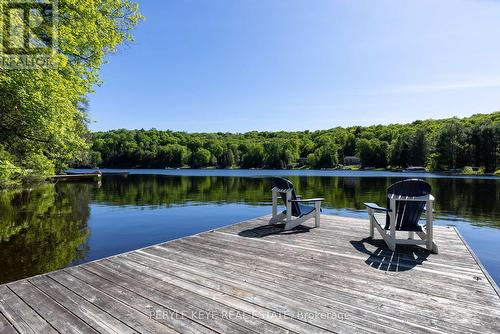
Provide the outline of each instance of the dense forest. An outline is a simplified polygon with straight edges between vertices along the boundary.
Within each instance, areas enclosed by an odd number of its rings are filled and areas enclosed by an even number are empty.
[[[426,120],[405,124],[380,125],[364,127],[333,128],[329,130],[293,132],[260,132],[254,131],[242,134],[222,133],[193,133],[153,130],[117,130],[92,133],[92,151],[88,159],[88,165],[115,168],[178,168],[182,167],[201,168],[207,167],[228,168],[234,167],[283,169],[290,168],[335,168],[343,165],[345,157],[357,156],[363,167],[385,168],[392,167],[424,166],[433,170],[453,170],[467,167],[478,167],[480,171],[494,172],[500,161],[500,111],[490,114],[479,114],[466,118],[453,118],[441,120]]]

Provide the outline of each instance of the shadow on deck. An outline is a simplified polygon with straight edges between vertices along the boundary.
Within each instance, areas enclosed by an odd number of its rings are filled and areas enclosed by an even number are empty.
[[[416,266],[423,264],[432,253],[423,247],[413,246],[398,245],[396,252],[391,251],[382,239],[372,239],[370,236],[359,240],[349,240],[351,246],[359,252],[369,256],[364,262],[369,266],[379,270],[397,272],[410,270]],[[308,233],[314,228],[302,225],[288,231],[284,231],[284,224],[279,224],[271,225],[266,224],[247,229],[238,232],[239,236],[247,238],[262,238],[279,235],[290,235]],[[368,249],[367,245],[371,246]]]

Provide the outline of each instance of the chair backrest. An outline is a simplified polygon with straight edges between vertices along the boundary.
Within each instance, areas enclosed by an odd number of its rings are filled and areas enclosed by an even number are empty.
[[[418,222],[424,210],[425,202],[414,202],[396,201],[396,230],[403,231],[418,231],[419,227]],[[431,186],[423,180],[419,179],[408,179],[406,180],[400,181],[393,184],[387,189],[388,196],[387,203],[387,208],[390,208],[390,195],[403,196],[425,196],[431,194]],[[390,229],[390,218],[388,213],[387,216],[385,229]]]
[[[291,199],[293,200],[297,199],[297,198],[293,184],[291,181],[285,178],[274,178],[273,181],[273,186],[279,189],[286,190],[291,190]],[[296,202],[292,202],[291,204],[292,212],[292,216],[299,217],[301,214],[300,205]],[[280,193],[281,196],[286,206],[286,193]]]

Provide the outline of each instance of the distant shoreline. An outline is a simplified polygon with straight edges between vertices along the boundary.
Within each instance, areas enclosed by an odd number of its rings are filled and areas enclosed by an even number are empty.
[[[136,175],[157,175],[180,176],[211,176],[260,177],[287,176],[350,177],[396,177],[449,178],[500,179],[500,175],[488,174],[468,174],[454,173],[439,171],[413,172],[404,172],[400,170],[382,169],[360,169],[356,170],[342,169],[251,169],[233,168],[229,169],[215,168],[183,168],[175,169],[171,168],[165,169],[141,168],[100,168],[98,169],[70,169],[67,171],[78,172],[90,172],[99,170],[113,172],[126,171]]]

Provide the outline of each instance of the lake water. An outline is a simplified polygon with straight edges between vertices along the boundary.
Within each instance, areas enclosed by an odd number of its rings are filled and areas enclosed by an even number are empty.
[[[385,203],[385,190],[390,184],[403,178],[416,176],[426,179],[432,186],[436,201],[436,225],[455,225],[476,253],[493,278],[500,283],[500,179],[491,177],[452,177],[440,174],[409,174],[385,172],[315,171],[216,170],[133,170],[128,177],[103,175],[101,185],[86,183],[70,183],[44,184],[31,189],[0,191],[0,282],[6,282],[109,256],[223,226],[270,213],[271,184],[272,176],[286,175],[295,183],[298,193],[305,197],[325,197],[324,213],[366,218],[363,202]]]

